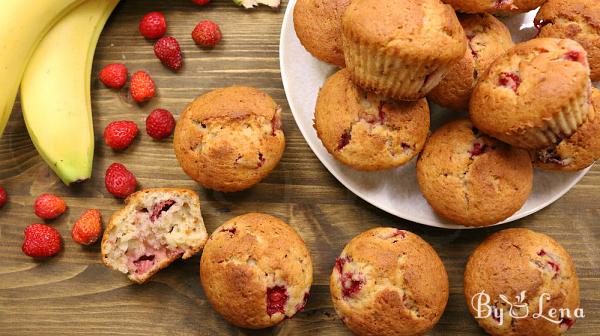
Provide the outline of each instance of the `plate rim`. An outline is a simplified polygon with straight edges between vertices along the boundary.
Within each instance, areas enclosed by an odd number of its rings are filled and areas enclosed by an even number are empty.
[[[287,98],[289,90],[289,83],[290,77],[285,75],[286,71],[284,65],[284,61],[286,53],[283,43],[288,41],[285,32],[286,28],[291,25],[293,29],[293,11],[296,0],[289,0],[287,4],[280,31],[279,54],[280,77],[282,81],[287,102],[295,122],[303,137],[313,153],[327,170],[332,175],[347,189],[359,198],[373,206],[394,216],[414,223],[444,229],[456,229],[463,230],[487,228],[516,221],[540,211],[560,199],[576,185],[587,173],[593,165],[592,165],[574,174],[578,174],[565,188],[551,197],[545,202],[531,209],[521,212],[517,212],[505,220],[488,226],[470,227],[457,224],[444,224],[418,218],[404,213],[400,214],[384,205],[377,204],[362,193],[349,185],[346,179],[340,177],[327,160],[321,157],[321,154],[314,148],[315,144],[308,140],[307,130],[298,119],[294,104]]]

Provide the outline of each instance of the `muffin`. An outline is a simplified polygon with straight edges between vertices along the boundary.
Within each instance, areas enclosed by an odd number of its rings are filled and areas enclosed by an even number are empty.
[[[574,264],[570,256],[560,244],[546,235],[521,228],[498,231],[480,244],[469,258],[464,275],[464,290],[467,305],[481,327],[491,335],[500,336],[516,335],[543,336],[561,335],[575,324],[575,311],[579,306],[579,284]],[[548,318],[550,309],[568,309],[572,315],[555,318],[556,324],[533,314],[540,313],[540,302],[542,302],[541,311]],[[512,308],[513,315],[520,318],[512,318],[510,312]],[[490,308],[494,309],[495,314],[490,314]]]
[[[350,241],[336,260],[335,266],[330,277],[330,291],[335,310],[347,327],[358,335],[421,335],[433,328],[444,312],[448,299],[449,287],[448,278],[444,265],[435,251],[430,245],[418,236],[409,232],[392,228],[374,228],[357,236]]]
[[[399,100],[417,100],[426,96],[429,91],[438,84],[453,63],[458,62],[465,53],[466,45],[465,35],[455,13],[450,6],[442,4],[439,0],[354,0],[348,7],[342,19],[343,47],[346,64],[354,81],[364,89],[374,92],[381,96],[389,97]]]
[[[329,153],[342,163],[359,170],[371,171],[391,168],[403,165],[414,157],[421,151],[429,131],[430,116],[427,102],[424,98],[414,102],[401,102],[383,98],[374,94],[362,90],[353,83],[347,69],[342,69],[328,79],[319,93],[315,113],[314,126],[320,139]]]
[[[188,259],[200,251],[207,240],[207,234],[201,214],[199,197],[195,192],[186,189],[168,188],[144,189],[131,195],[125,200],[126,206],[112,215],[103,236],[101,247],[103,263],[108,267],[126,274],[131,281],[141,284],[145,282],[158,271],[166,267],[178,258]]]
[[[490,68],[480,79],[473,92],[470,104],[470,116],[475,126],[485,133],[517,147],[529,149],[538,149],[553,145],[563,138],[570,136],[586,120],[590,105],[591,83],[589,77],[589,68],[585,50],[575,41],[565,39],[537,38],[517,45],[495,61]]]
[[[460,12],[471,13],[488,13],[498,15],[512,15],[527,12],[536,8],[543,4],[547,0],[441,0],[444,2],[451,5],[455,9]]]
[[[527,151],[513,147],[483,134],[466,119],[449,122],[434,132],[427,141],[416,165],[418,185],[424,197],[437,214],[458,224],[466,226],[486,226],[505,220],[521,208],[526,201],[531,190],[533,181],[533,171],[531,161]]]
[[[258,89],[238,86],[214,90],[197,98],[183,110],[175,130],[174,141],[175,154],[185,173],[204,187],[218,191],[231,192],[243,190],[255,185],[270,173],[278,163],[283,153],[285,145],[284,133],[281,128],[281,109],[271,97]]]
[[[503,23],[490,14],[459,14],[459,20],[465,32],[468,44],[467,49],[462,59],[451,66],[447,74],[438,85],[428,94],[428,99],[442,106],[459,111],[467,110],[472,91],[479,77],[484,74],[494,60],[511,48],[513,44],[509,30]]]
[[[585,168],[591,165],[600,158],[600,90],[594,88],[592,92],[593,103],[589,113],[588,120],[571,136],[562,140],[555,146],[536,151],[532,155],[534,159],[534,166],[546,170],[569,171],[577,171]]]
[[[249,213],[232,219],[223,224],[212,234],[205,247],[200,264],[200,275],[203,288],[212,307],[226,319],[237,326],[245,328],[258,329],[272,326],[302,310],[307,302],[312,281],[312,261],[308,250],[300,236],[287,224],[275,217],[259,213]]]
[[[351,0],[298,0],[295,5],[293,14],[295,31],[300,41],[307,51],[321,61],[341,67],[345,66],[342,44],[342,37],[341,22],[344,12]]]
[[[579,42],[587,52],[589,62],[591,70],[591,77],[592,81],[600,81],[600,2],[597,0],[548,0],[540,9],[535,18],[535,25],[539,30],[539,37],[568,38]]]

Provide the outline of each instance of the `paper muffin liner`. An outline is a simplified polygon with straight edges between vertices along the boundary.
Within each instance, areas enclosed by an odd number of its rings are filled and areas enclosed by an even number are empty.
[[[354,82],[365,89],[375,92],[380,95],[401,100],[415,100],[425,97],[434,87],[438,85],[450,68],[451,63],[432,58],[411,58],[363,41],[358,37],[353,35],[351,31],[344,31],[344,53],[347,67],[350,71]]]
[[[584,90],[582,94],[570,100],[568,105],[564,106],[559,113],[552,118],[544,121],[543,126],[530,129],[523,133],[512,135],[514,138],[514,145],[520,147],[533,149],[537,149],[555,145],[563,139],[570,136],[586,121],[590,106],[588,94],[589,90]]]

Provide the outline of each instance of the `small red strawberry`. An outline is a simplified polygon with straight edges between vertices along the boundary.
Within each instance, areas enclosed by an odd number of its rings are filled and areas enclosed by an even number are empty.
[[[99,78],[104,85],[110,88],[119,89],[123,87],[126,83],[128,76],[128,69],[124,64],[116,63],[114,64],[110,64],[106,66],[101,70],[99,74]]]
[[[0,187],[0,208],[4,207],[8,200],[8,196],[4,188]]]
[[[217,45],[222,39],[222,35],[219,26],[214,22],[209,20],[205,20],[197,24],[192,33],[192,37],[196,44],[203,47],[211,48]]]
[[[135,122],[131,121],[115,121],[108,124],[104,131],[103,137],[106,144],[113,149],[118,150],[123,150],[130,146],[133,141],[138,133],[138,128]]]
[[[156,39],[162,37],[166,33],[167,27],[165,16],[160,12],[151,12],[143,16],[139,24],[139,31],[145,38],[150,39]]]
[[[119,163],[112,163],[108,168],[105,175],[105,185],[108,192],[119,198],[125,198],[131,194],[136,191],[137,185],[137,181],[134,175],[123,165]]]
[[[96,209],[91,209],[83,213],[81,217],[77,220],[72,229],[71,235],[73,240],[78,243],[84,245],[90,245],[96,242],[98,239],[102,230],[101,217],[101,213]]]
[[[174,129],[175,125],[175,120],[173,116],[168,110],[162,109],[154,109],[149,115],[146,120],[146,128],[147,134],[156,140],[160,140],[169,137],[172,133]]]
[[[156,42],[154,46],[154,52],[157,58],[166,66],[170,69],[176,71],[182,68],[183,63],[183,59],[179,43],[174,37],[163,37]]]
[[[150,100],[155,94],[155,84],[149,74],[143,71],[136,71],[132,76],[130,86],[130,93],[132,97],[136,102],[141,103]]]
[[[28,226],[27,226],[24,232],[25,237],[22,246],[22,251],[28,256],[36,258],[45,258],[54,256],[62,250],[62,239],[60,233],[54,228],[44,224],[33,224]]]
[[[193,0],[191,1],[198,5],[202,6],[207,4],[211,1],[209,0]]]
[[[61,215],[65,212],[67,207],[65,201],[58,197],[54,195],[50,194],[42,194],[36,198],[34,205],[34,211],[36,215],[42,219],[48,220],[56,218]]]

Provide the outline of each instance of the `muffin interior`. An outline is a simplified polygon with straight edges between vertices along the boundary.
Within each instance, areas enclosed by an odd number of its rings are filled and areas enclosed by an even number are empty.
[[[200,248],[206,237],[200,211],[187,194],[158,192],[156,193],[144,193],[138,202],[133,202],[127,206],[124,213],[112,222],[112,226],[107,233],[103,258],[111,267],[129,275],[133,281],[142,281],[148,275],[163,267],[165,262],[169,262],[182,256],[187,258]]]

